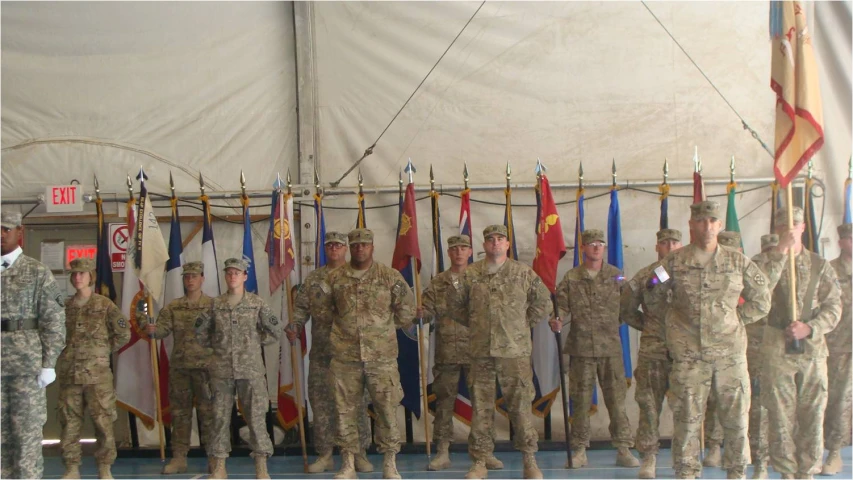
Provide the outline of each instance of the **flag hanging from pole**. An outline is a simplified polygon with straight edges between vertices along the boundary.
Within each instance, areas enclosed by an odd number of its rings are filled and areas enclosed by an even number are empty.
[[[770,233],[775,233],[775,222],[776,212],[781,209],[783,204],[782,197],[778,181],[771,182],[771,203],[770,226]]]
[[[204,270],[204,274],[205,280],[202,286],[203,293],[213,298],[219,296],[221,292],[220,287],[220,278],[212,226],[209,199],[205,194],[200,197],[203,208],[203,224],[201,253]]]
[[[256,271],[254,261],[252,235],[251,225],[249,211],[250,198],[247,196],[241,199],[243,206],[243,228],[244,226],[242,259],[248,263],[247,275],[248,279],[245,283],[245,291],[257,294],[258,290]]]
[[[356,228],[366,228],[366,218],[365,197],[361,190],[358,194],[358,211],[356,224]]]
[[[610,193],[610,204],[608,217],[607,242],[608,263],[614,266],[624,273],[623,251],[621,227],[621,216],[618,197],[618,186],[612,186]],[[630,388],[632,380],[633,372],[629,331],[628,324],[621,323],[619,329],[620,340],[622,348],[622,359],[627,382]]]
[[[316,231],[315,252],[315,269],[323,266],[327,263],[325,252],[324,243],[326,231],[325,218],[322,203],[322,195],[315,193],[314,198],[314,203]]]
[[[670,187],[668,183],[663,183],[659,186],[659,190],[661,194],[660,199],[660,214],[659,229],[661,230],[669,228],[668,221],[668,198],[670,191]]]
[[[141,187],[139,203],[137,211],[135,243],[137,248],[133,264],[140,282],[145,286],[154,301],[159,301],[162,297],[164,276],[166,264],[169,259],[169,253],[148,195],[144,179],[139,182]]]
[[[849,177],[845,180],[844,193],[844,205],[842,223],[853,223],[853,210],[850,208],[853,207],[853,180]]]
[[[459,233],[462,235],[467,235],[471,239],[473,244],[472,226],[470,206],[470,189],[468,187],[462,191],[460,196],[461,202],[459,220]],[[472,249],[472,253],[468,260],[468,264],[473,263],[474,259],[473,248]]]
[[[734,182],[730,182],[727,186],[727,209],[725,225],[725,230],[732,232],[740,232],[739,223],[735,202],[736,198],[736,190],[737,184]],[[743,248],[743,243],[741,239],[740,247]]]
[[[96,206],[98,221],[97,246],[96,267],[96,282],[95,291],[115,302],[117,294],[114,282],[111,259],[109,253],[109,246],[110,242],[108,229],[103,212],[103,201],[99,196],[96,200]]]
[[[805,190],[804,199],[805,229],[802,238],[803,246],[810,251],[820,255],[819,227],[816,218],[813,201],[814,197],[813,192],[814,180],[811,178],[807,178],[805,184]]]
[[[514,260],[518,261],[518,254],[516,241],[514,231],[514,225],[512,213],[511,188],[507,187],[505,190],[505,196],[506,200],[505,205],[505,209],[504,224],[507,228],[507,237],[509,245],[508,253],[508,257]]]
[[[270,296],[279,289],[295,266],[295,257],[291,233],[291,222],[293,211],[292,193],[282,193],[279,187],[272,191],[271,212],[268,234],[265,247],[269,264],[269,280]],[[318,243],[322,243],[322,239],[318,239]]]

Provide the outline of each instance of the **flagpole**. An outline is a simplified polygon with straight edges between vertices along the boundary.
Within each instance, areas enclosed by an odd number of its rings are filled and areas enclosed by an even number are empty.
[[[155,404],[160,446],[160,452],[161,462],[165,462],[165,430],[163,422],[161,403],[159,369],[157,349],[157,338],[149,337],[150,352],[153,378],[155,397]],[[145,313],[148,318],[148,312],[153,310],[151,304],[151,295],[146,293],[145,304]]]
[[[788,270],[790,319],[792,323],[798,319],[798,308],[796,294],[797,290],[796,283],[796,265],[794,247],[788,247]],[[791,182],[789,181],[786,187],[786,203],[788,231],[792,231],[794,227],[793,222],[793,195]],[[792,339],[786,342],[786,353],[796,354],[800,354],[804,352],[802,343],[797,339]]]

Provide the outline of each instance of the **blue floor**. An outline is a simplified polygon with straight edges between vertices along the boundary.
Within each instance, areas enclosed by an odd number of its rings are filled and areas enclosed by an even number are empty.
[[[588,455],[590,466],[575,470],[563,469],[567,457],[564,452],[549,451],[537,453],[537,461],[546,478],[636,478],[638,468],[620,468],[615,466],[615,450],[589,450]],[[206,478],[207,458],[190,458],[188,474],[161,477],[160,472],[162,467],[159,459],[119,458],[111,471],[115,478]],[[470,464],[467,453],[451,453],[453,465],[450,469],[439,472],[430,472],[425,470],[427,462],[426,455],[398,455],[397,462],[398,468],[403,478],[463,478]],[[301,457],[277,456],[269,460],[269,470],[272,478],[305,478]],[[499,452],[498,457],[506,464],[503,470],[489,472],[489,478],[522,478],[522,467],[521,454],[516,452],[507,453]],[[248,457],[228,458],[227,467],[229,478],[254,478],[254,461]],[[657,478],[674,478],[669,450],[662,450],[657,460]],[[64,470],[59,457],[45,457],[45,478],[60,478]],[[842,472],[831,478],[846,479],[853,478],[853,469],[851,465],[851,446],[841,451],[844,465]],[[97,470],[93,459],[89,457],[84,459],[81,471],[83,478],[97,478]],[[376,471],[370,474],[359,474],[359,478],[381,479],[382,455],[370,455]],[[702,478],[726,478],[726,472],[717,468],[705,468]],[[311,478],[332,478],[334,471],[309,476]],[[771,468],[770,478],[781,478]],[[751,478],[752,470],[749,466],[746,477]],[[336,467],[340,466],[340,458],[336,457]]]

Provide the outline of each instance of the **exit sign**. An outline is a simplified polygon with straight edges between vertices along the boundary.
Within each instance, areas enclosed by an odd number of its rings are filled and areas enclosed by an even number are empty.
[[[83,211],[83,187],[79,185],[55,185],[46,187],[45,198],[46,211],[49,213],[60,212],[79,212]]]
[[[65,260],[66,269],[70,269],[70,262],[76,259],[81,258],[95,259],[97,254],[97,245],[70,245],[66,247],[66,262]]]

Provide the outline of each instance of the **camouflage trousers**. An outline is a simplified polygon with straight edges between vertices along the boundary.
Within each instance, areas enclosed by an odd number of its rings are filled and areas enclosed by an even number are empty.
[[[825,358],[798,358],[795,354],[765,358],[762,373],[768,381],[761,385],[761,401],[768,411],[769,429],[769,451],[771,465],[775,471],[781,474],[815,474],[821,471],[823,451],[823,429],[824,413],[827,402],[827,367]]]
[[[84,409],[88,409],[95,428],[96,440],[96,450],[94,455],[98,464],[113,464],[117,455],[113,426],[117,418],[115,390],[111,381],[101,383],[86,385],[60,384],[58,403],[58,417],[61,428],[60,446],[64,464],[80,464],[82,459],[82,449],[80,441],[84,418]]]
[[[671,404],[674,415],[674,427],[672,445],[673,465],[677,475],[695,475],[700,472],[699,453],[700,426],[704,419],[708,396],[714,393],[718,402],[718,414],[726,447],[722,459],[722,468],[727,469],[743,469],[751,461],[747,438],[750,397],[749,375],[744,354],[736,354],[716,359],[683,359],[674,361],[670,377]]]
[[[335,390],[334,377],[330,367],[331,358],[312,358],[311,360],[308,378],[308,395],[313,414],[312,427],[314,448],[319,455],[331,454],[334,446],[337,434],[337,413],[334,394]],[[358,410],[358,426],[359,444],[363,452],[369,448],[372,440],[369,419],[367,413],[367,402],[363,401]]]
[[[531,404],[535,395],[531,362],[530,357],[514,358],[503,358],[488,357],[472,359],[470,369],[471,397],[473,412],[472,424],[469,436],[469,455],[474,460],[484,460],[492,455],[494,450],[494,424],[496,389],[496,379],[500,385],[511,423],[515,429],[513,443],[516,449],[525,453],[533,453],[538,451],[538,434],[532,423]]]
[[[41,478],[43,474],[43,456],[42,452],[43,428],[47,420],[46,394],[38,385],[36,376],[20,376],[4,375],[0,381],[0,390],[2,394],[0,401],[0,436],[2,443],[0,454],[2,461],[2,478]]]
[[[850,444],[851,406],[851,394],[853,394],[853,382],[851,382],[851,353],[837,355],[830,355],[827,359],[828,382],[829,388],[824,428],[825,440],[825,447],[829,450],[839,450],[844,446]]]
[[[671,360],[661,359],[654,359],[640,356],[634,372],[634,381],[636,382],[635,399],[639,407],[639,422],[635,441],[637,450],[642,454],[657,454],[659,447],[659,428],[661,411],[668,387],[668,380],[672,364]]]
[[[762,360],[760,357],[756,358],[748,355],[748,369],[750,378],[751,390],[751,402],[749,412],[749,421],[748,434],[752,463],[755,465],[767,465],[769,460],[768,444],[768,414],[767,410],[761,402],[760,398],[761,384],[761,368]]]
[[[706,403],[706,407],[705,418],[703,423],[704,431],[704,443],[706,448],[722,445],[724,436],[721,424],[719,420],[718,411],[718,402],[713,392],[711,392]]]
[[[400,449],[400,436],[397,420],[397,407],[404,396],[400,382],[399,371],[396,359],[372,362],[351,362],[332,359],[330,366],[334,383],[334,394],[337,413],[337,444],[342,452],[357,454],[363,450],[359,440],[359,416],[364,414],[363,391],[367,387],[376,414],[377,426],[376,445],[380,453],[397,454]]]
[[[172,419],[172,448],[173,456],[186,456],[190,446],[194,400],[198,418],[200,442],[204,445],[208,444],[207,438],[211,431],[213,414],[211,402],[212,393],[210,384],[209,375],[206,369],[195,369],[171,368],[169,379],[169,403]]]
[[[235,399],[235,390],[239,399],[242,412],[250,433],[249,443],[252,450],[251,457],[267,456],[273,455],[273,446],[266,428],[266,414],[269,409],[269,401],[266,378],[262,377],[247,379],[219,378],[214,377],[211,380],[211,388],[213,395],[212,407],[213,413],[212,428],[210,433],[207,437],[208,442],[206,448],[207,455],[220,458],[227,458],[231,451],[231,437],[230,432],[232,411]]]
[[[630,424],[626,414],[625,401],[627,390],[627,385],[622,358],[617,356],[609,357],[585,357],[571,356],[569,365],[570,395],[573,410],[572,412],[571,444],[573,448],[588,448],[590,437],[590,411],[593,392],[596,387],[596,378],[601,388],[609,416],[609,429],[612,444],[616,447],[633,447],[633,441]]]

